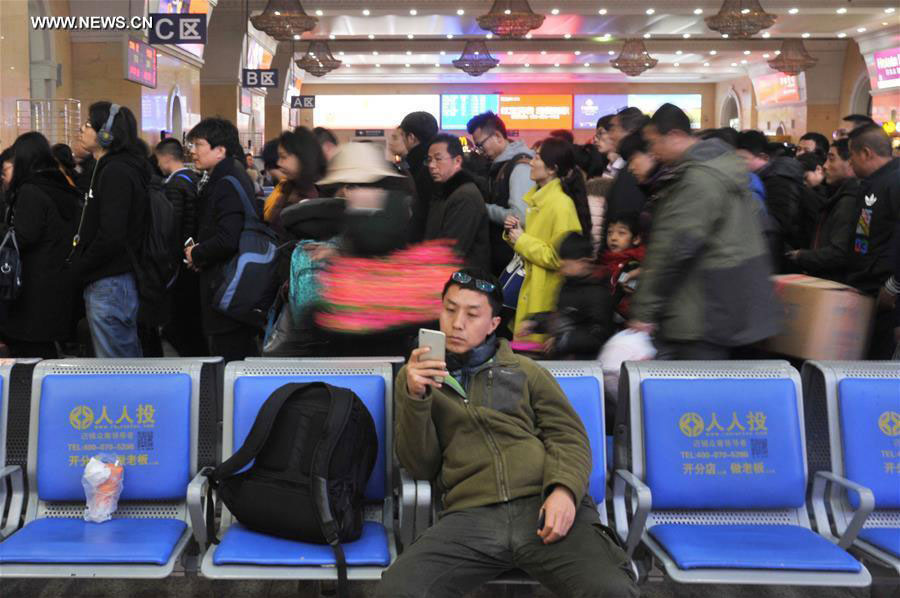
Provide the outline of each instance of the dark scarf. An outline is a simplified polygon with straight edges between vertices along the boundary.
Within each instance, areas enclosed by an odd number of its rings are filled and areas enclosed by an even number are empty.
[[[498,342],[495,334],[490,334],[482,344],[465,353],[459,354],[448,352],[446,361],[448,370],[453,377],[457,380],[464,389],[468,390],[468,383],[472,372],[495,356],[498,346]]]
[[[475,182],[471,174],[464,170],[460,170],[444,183],[439,186],[440,196],[443,200],[447,198],[463,185],[470,182]]]

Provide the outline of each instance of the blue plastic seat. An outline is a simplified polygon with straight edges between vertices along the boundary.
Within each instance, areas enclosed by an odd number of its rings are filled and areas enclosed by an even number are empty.
[[[291,566],[334,565],[334,555],[330,546],[300,542],[255,532],[244,527],[238,522],[229,527],[214,555],[215,565],[242,564],[246,565]],[[384,526],[376,522],[368,521],[364,523],[362,536],[359,540],[342,544],[348,566],[376,566],[387,567],[390,563],[390,553],[388,549],[388,536]]]
[[[343,545],[351,579],[379,579],[381,573],[396,557],[396,543],[394,539],[389,450],[392,427],[391,366],[385,362],[342,360],[305,362],[301,360],[255,360],[229,364],[226,370],[224,406],[223,460],[231,456],[236,448],[242,445],[254,422],[259,409],[272,392],[287,383],[319,381],[354,391],[372,415],[378,439],[378,455],[364,494],[370,515],[365,522],[361,539]],[[247,529],[223,508],[220,543],[208,549],[202,560],[201,573],[209,578],[298,579],[332,579],[336,577],[334,553],[329,546],[299,542],[267,535]]]
[[[807,477],[799,374],[785,362],[628,362],[628,395],[619,399],[629,401],[632,471],[617,470],[614,497],[617,529],[629,553],[641,540],[673,580],[686,583],[720,583],[863,586],[872,582],[869,572],[845,550],[812,530],[805,508]],[[625,507],[625,485],[632,487],[637,508],[632,512]]]
[[[188,360],[149,360],[131,363],[126,360],[43,361],[35,368],[31,409],[30,454],[37,456],[28,463],[29,483],[28,507],[24,526],[0,544],[0,576],[166,577],[171,572],[190,536],[186,510],[186,493],[197,463],[197,416],[201,363]],[[96,523],[83,521],[85,494],[81,479],[84,467],[91,457],[104,453],[115,456],[124,468],[122,493],[112,520]]]
[[[804,366],[804,383],[817,402],[815,408],[828,414],[828,454],[831,463],[830,472],[818,474],[813,491],[813,505],[819,531],[832,537],[842,546],[853,546],[869,559],[892,568],[900,575],[900,527],[896,524],[900,516],[900,362],[807,362]],[[824,504],[829,501],[831,519]]]

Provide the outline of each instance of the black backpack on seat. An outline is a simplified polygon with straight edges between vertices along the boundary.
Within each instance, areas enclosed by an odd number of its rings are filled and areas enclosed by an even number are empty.
[[[273,392],[262,406],[244,443],[233,455],[210,474],[210,489],[215,487],[224,504],[240,523],[251,530],[299,541],[331,545],[335,552],[341,596],[346,592],[346,563],[340,543],[356,540],[361,536],[363,521],[363,494],[377,456],[377,437],[371,413],[353,391],[320,382],[286,384]],[[207,506],[208,537],[216,544],[212,518],[213,510]],[[254,459],[253,465],[241,472]]]

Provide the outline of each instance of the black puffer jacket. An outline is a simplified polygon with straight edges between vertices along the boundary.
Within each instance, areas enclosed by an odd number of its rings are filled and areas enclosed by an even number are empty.
[[[80,194],[57,169],[36,172],[21,185],[13,198],[14,225],[23,264],[23,285],[21,295],[11,304],[7,319],[0,325],[4,336],[22,341],[45,342],[63,339],[69,333],[76,294],[72,278],[64,264],[72,246],[71,242],[78,224]]]
[[[535,332],[552,334],[555,340],[553,358],[592,360],[596,359],[601,347],[614,332],[613,317],[613,296],[607,283],[602,277],[588,276],[586,277],[567,277],[560,290],[556,312],[530,315],[528,317],[537,321],[538,325]]]
[[[164,187],[165,194],[174,207],[176,214],[176,221],[180,223],[179,238],[184,241],[191,237],[196,240],[198,233],[198,183],[200,179],[200,175],[186,167],[174,172],[165,180]]]
[[[845,280],[850,259],[857,214],[856,201],[860,182],[855,178],[850,178],[843,183],[827,202],[821,212],[815,228],[812,232],[812,249],[799,250],[796,259],[798,266],[811,275],[841,282]]]
[[[766,192],[766,208],[776,227],[771,243],[774,256],[782,256],[786,247],[797,248],[802,246],[799,217],[804,190],[803,167],[795,158],[781,157],[772,160],[764,167],[757,172],[764,185]]]
[[[900,158],[894,158],[861,182],[857,203],[856,226],[852,252],[850,270],[847,283],[867,293],[875,294],[893,272],[892,244],[900,244],[895,234],[900,225]]]
[[[79,243],[72,264],[73,275],[85,285],[103,278],[133,272],[132,255],[138,255],[148,219],[149,200],[147,191],[151,176],[149,161],[124,151],[104,156],[98,161],[95,170],[92,194],[85,205]]]

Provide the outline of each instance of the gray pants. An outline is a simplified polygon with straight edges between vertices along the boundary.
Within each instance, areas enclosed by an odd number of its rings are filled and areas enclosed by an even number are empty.
[[[499,504],[448,513],[413,543],[383,575],[377,593],[378,598],[446,598],[462,596],[507,571],[520,569],[562,598],[635,598],[640,595],[632,577],[630,565],[623,551],[604,531],[591,501],[587,499],[578,507],[575,521],[566,537],[554,544],[544,545],[537,534],[538,514],[542,501],[538,495]]]

